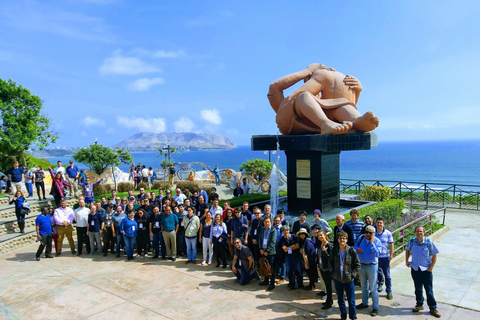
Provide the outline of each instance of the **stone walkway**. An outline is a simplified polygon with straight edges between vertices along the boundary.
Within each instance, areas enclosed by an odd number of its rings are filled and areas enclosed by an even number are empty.
[[[314,292],[288,291],[286,284],[280,285],[272,292],[267,292],[255,282],[243,287],[235,283],[231,271],[212,266],[186,265],[183,259],[178,259],[176,263],[140,258],[128,263],[125,258],[117,259],[113,256],[76,257],[71,255],[65,240],[63,255],[53,259],[43,259],[39,262],[34,260],[35,244],[23,248],[11,253],[0,256],[0,319],[227,319],[339,319],[339,308],[331,308],[328,313],[320,312],[321,305]],[[479,296],[478,289],[480,256],[477,247],[472,246],[473,239],[478,239],[478,231],[474,226],[477,213],[463,212],[448,212],[447,221],[452,227],[451,231],[435,241],[440,251],[439,259],[434,271],[434,289],[443,319],[480,319],[480,312],[463,308],[458,306],[479,310]],[[411,309],[414,305],[413,284],[407,268],[402,264],[393,269],[394,300],[386,301],[384,291],[380,295],[380,313],[378,317],[382,319],[433,319],[426,311],[420,314],[412,314]],[[371,319],[368,309],[358,311],[358,319]],[[360,291],[357,287],[356,300],[360,302]],[[470,227],[459,226],[461,220]],[[458,247],[453,247],[452,242],[463,244]],[[449,265],[453,261],[458,261],[455,266]],[[453,260],[453,255],[462,260]]]

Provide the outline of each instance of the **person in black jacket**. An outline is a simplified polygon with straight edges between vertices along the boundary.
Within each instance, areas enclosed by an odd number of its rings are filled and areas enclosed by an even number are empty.
[[[343,215],[340,214],[336,216],[336,222],[337,226],[335,226],[334,231],[334,246],[338,246],[338,234],[341,230],[342,231],[346,232],[348,236],[347,243],[349,246],[353,247],[355,243],[354,244],[353,230],[349,226],[345,224],[345,219]]]
[[[332,253],[333,246],[328,240],[327,231],[319,230],[317,238],[319,240],[318,253],[318,266],[325,286],[327,299],[323,304],[322,310],[326,310],[332,307],[333,303],[332,292],[332,274],[329,261]]]
[[[295,234],[302,228],[306,229],[306,230],[309,235],[311,234],[311,230],[310,226],[306,221],[307,213],[305,210],[301,210],[299,213],[299,221],[295,221],[293,224],[292,231],[293,234]]]

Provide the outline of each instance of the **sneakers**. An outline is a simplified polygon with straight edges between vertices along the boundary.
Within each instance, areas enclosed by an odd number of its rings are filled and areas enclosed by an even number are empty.
[[[212,261],[208,261],[208,265],[211,265],[212,263]]]
[[[356,307],[356,309],[364,309],[368,308],[368,305],[361,303],[362,304],[358,304]]]
[[[388,300],[392,300],[393,298],[393,294],[391,293],[387,293],[386,299]]]
[[[412,310],[412,312],[418,312],[425,309],[424,308],[423,306],[416,305],[418,306],[415,306]]]
[[[140,258],[140,255],[137,254],[135,257],[136,258]]]
[[[205,261],[206,260],[202,261],[201,265],[206,265],[208,263]]]
[[[377,316],[378,314],[378,309],[373,309],[370,315],[373,317]]]
[[[442,317],[441,316],[438,310],[436,309],[430,309],[430,314],[435,317],[438,318]]]
[[[278,285],[279,285],[284,283],[286,281],[282,279],[279,280],[275,283]]]
[[[145,253],[144,258],[148,258],[148,254],[146,254]]]

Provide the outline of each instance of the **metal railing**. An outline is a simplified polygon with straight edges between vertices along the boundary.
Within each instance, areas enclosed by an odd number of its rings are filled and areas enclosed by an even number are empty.
[[[401,181],[360,180],[341,179],[340,184],[340,193],[360,194],[367,184],[375,186],[388,187],[392,189],[391,199],[404,199],[406,204],[410,206],[418,206],[434,208],[452,208],[472,210],[480,210],[480,185],[465,185],[437,183],[411,182]]]
[[[392,236],[394,237],[394,255],[397,255],[404,251],[406,247],[406,243],[405,238],[410,237],[415,237],[414,231],[406,232],[406,229],[412,226],[420,226],[424,227],[425,232],[425,236],[431,234],[435,231],[434,228],[434,222],[442,220],[440,224],[445,225],[446,212],[447,208],[442,208],[422,216],[419,218],[397,229],[392,232]],[[437,214],[443,211],[443,214],[438,216]],[[397,239],[397,233],[400,236]]]

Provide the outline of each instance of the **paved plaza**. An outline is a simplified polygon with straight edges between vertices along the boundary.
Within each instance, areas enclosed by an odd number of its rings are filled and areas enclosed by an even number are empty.
[[[35,243],[7,254],[0,256],[0,318],[7,319],[220,319],[340,319],[337,306],[326,313],[320,310],[322,301],[316,298],[315,293],[298,290],[288,292],[286,283],[277,287],[273,292],[267,292],[255,282],[242,286],[235,283],[231,271],[211,266],[185,264],[183,259],[171,262],[140,258],[131,262],[112,256],[77,257],[71,255],[65,242],[62,256],[51,259],[34,260]],[[434,270],[434,290],[443,319],[480,319],[480,247],[474,240],[479,238],[479,231],[472,222],[479,214],[475,212],[448,211],[447,222],[451,227],[450,231],[435,241],[440,251],[438,262]],[[380,311],[378,319],[432,319],[427,310],[420,314],[412,314],[411,309],[415,303],[413,296],[413,285],[408,268],[402,263],[393,269],[393,280],[394,300],[386,300],[384,291],[380,295]],[[358,311],[358,319],[371,319],[369,309]],[[357,304],[361,301],[359,287],[356,291]]]

